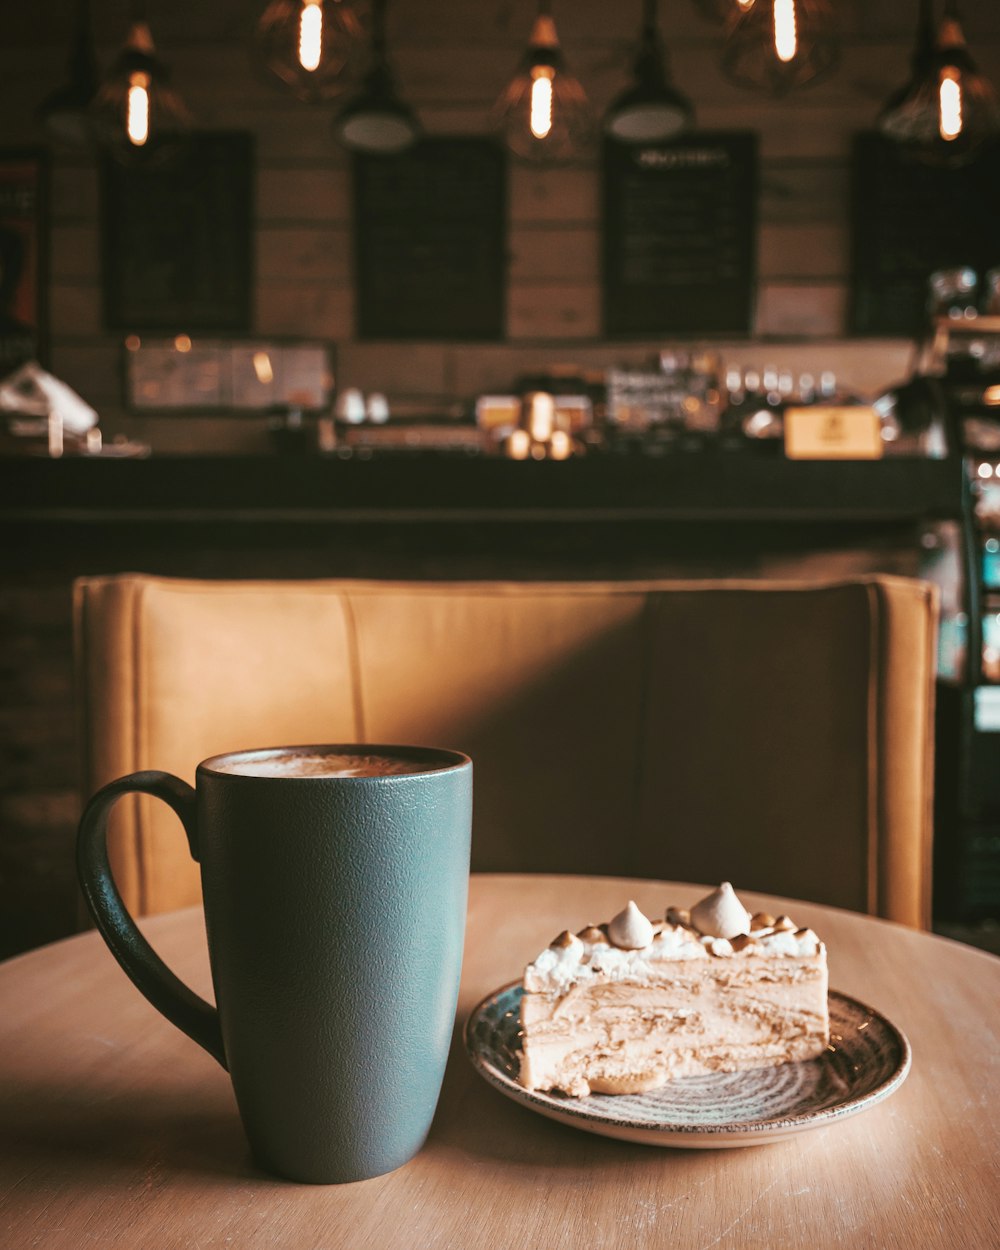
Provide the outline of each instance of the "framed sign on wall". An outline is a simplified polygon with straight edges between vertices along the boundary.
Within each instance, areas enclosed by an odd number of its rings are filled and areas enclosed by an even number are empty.
[[[491,139],[463,138],[426,138],[411,149],[396,156],[355,155],[353,164],[355,281],[358,337],[369,339],[418,339],[497,340],[505,335],[506,232],[506,159],[501,146]]]
[[[27,360],[45,361],[48,333],[46,301],[47,283],[47,156],[41,149],[0,149],[0,378]]]
[[[105,325],[107,329],[173,333],[249,331],[252,320],[254,140],[248,133],[197,132],[162,166],[130,167],[106,158],[102,166],[102,271]]]
[[[660,334],[745,336],[752,333],[756,285],[757,141],[754,134],[703,132],[655,145],[629,145],[605,138],[602,168],[602,238],[604,331],[609,338]]]
[[[335,379],[333,344],[322,340],[269,339],[158,338],[144,335],[139,343],[126,346],[124,353],[126,406],[133,412],[231,413],[236,415],[294,409],[313,412],[325,410],[332,404]]]
[[[969,266],[977,272],[980,282],[988,271],[1000,266],[1000,141],[984,147],[974,159],[956,168],[925,165],[879,133],[865,132],[855,137],[852,173],[852,251],[851,328],[855,334],[918,336],[926,326],[929,277],[935,270]]]

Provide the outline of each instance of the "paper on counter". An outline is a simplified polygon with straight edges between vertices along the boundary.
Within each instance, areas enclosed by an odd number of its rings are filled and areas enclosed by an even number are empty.
[[[66,432],[81,435],[98,424],[98,413],[65,383],[43,369],[35,361],[28,361],[0,382],[0,410],[14,417],[43,418],[46,422],[53,417],[58,419]],[[39,427],[36,419],[24,433],[37,433]]]

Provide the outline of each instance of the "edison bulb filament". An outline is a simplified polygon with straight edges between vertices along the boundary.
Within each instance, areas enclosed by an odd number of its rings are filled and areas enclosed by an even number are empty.
[[[961,134],[963,126],[961,82],[956,74],[944,71],[941,76],[939,87],[939,134],[944,141],[952,141]]]
[[[142,146],[147,142],[149,135],[149,75],[142,72],[135,72],[130,76],[127,96],[126,117],[126,130],[129,141],[136,146]]]
[[[323,17],[322,0],[304,0],[300,14],[298,56],[302,68],[308,71],[315,71],[319,66],[321,58],[323,29]]]
[[[773,14],[774,30],[774,43],[776,55],[782,62],[787,63],[795,58],[798,50],[797,41],[797,24],[795,0],[774,0]]]
[[[543,69],[536,72],[531,84],[530,115],[530,129],[533,136],[538,139],[546,139],[552,128],[552,104],[553,86],[551,73]]]

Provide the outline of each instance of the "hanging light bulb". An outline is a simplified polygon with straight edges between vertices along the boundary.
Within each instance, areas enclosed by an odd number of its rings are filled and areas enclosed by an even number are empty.
[[[942,140],[947,142],[957,139],[962,133],[964,121],[963,114],[963,103],[960,77],[953,67],[949,67],[941,72],[939,84],[938,132]]]
[[[90,110],[97,88],[98,80],[96,58],[94,53],[88,0],[78,0],[76,15],[75,32],[68,63],[68,82],[45,98],[37,110],[37,117],[45,130],[54,140],[71,147],[87,147],[94,139]]]
[[[792,61],[798,53],[797,20],[795,0],[774,0],[773,9],[774,49],[779,60],[786,64]]]
[[[592,123],[585,95],[579,82],[567,72],[549,0],[540,0],[526,54],[518,71],[494,107],[494,122],[511,152],[525,160],[547,162],[570,160],[583,154],[592,137]]]
[[[304,70],[312,75],[320,66],[324,25],[322,0],[303,0],[299,16],[299,35],[297,53],[298,62]]]
[[[941,24],[935,35],[931,0],[920,0],[916,43],[911,62],[911,79],[890,97],[879,116],[877,126],[889,138],[901,144],[918,159],[928,164],[959,165],[975,156],[984,144],[1000,136],[1000,106],[989,82],[978,71],[968,51],[954,0],[947,1]]]
[[[421,133],[417,117],[398,94],[388,57],[386,30],[386,16],[387,0],[372,0],[372,25],[371,62],[358,93],[348,101],[335,120],[335,132],[342,143],[353,150],[386,155],[402,152],[414,144]]]
[[[189,130],[191,123],[190,113],[170,86],[168,71],[157,55],[149,27],[141,14],[139,3],[133,3],[130,29],[124,46],[97,90],[91,109],[97,139],[121,159],[131,162],[146,162],[164,158],[175,151]]]
[[[721,63],[723,74],[739,86],[779,95],[817,81],[834,69],[840,58],[833,10],[828,0],[735,0],[730,12],[729,29]]]
[[[127,94],[126,125],[127,139],[135,146],[143,146],[149,141],[149,119],[150,109],[149,92],[151,85],[151,76],[146,72],[136,70],[130,76]]]
[[[656,21],[656,0],[643,0],[643,17],[638,51],[633,69],[633,84],[612,103],[606,116],[605,127],[609,134],[620,141],[632,143],[654,143],[666,141],[690,126],[693,120],[693,108],[690,101],[670,85],[667,69],[666,54]]]
[[[302,99],[309,103],[335,98],[353,78],[365,46],[364,29],[351,0],[270,0],[261,14],[257,28],[257,45],[267,69]]]

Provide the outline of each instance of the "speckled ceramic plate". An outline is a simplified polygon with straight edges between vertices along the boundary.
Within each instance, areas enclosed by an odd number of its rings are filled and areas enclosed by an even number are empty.
[[[740,1072],[677,1079],[650,1093],[618,1096],[594,1095],[582,1099],[525,1090],[518,1082],[520,983],[501,988],[482,1001],[469,1016],[465,1028],[466,1049],[476,1070],[500,1092],[540,1114],[585,1131],[639,1143],[686,1148],[722,1148],[770,1142],[828,1124],[871,1107],[900,1087],[910,1069],[911,1051],[906,1036],[880,1013],[842,994],[830,991],[831,1049],[816,1060]]]

